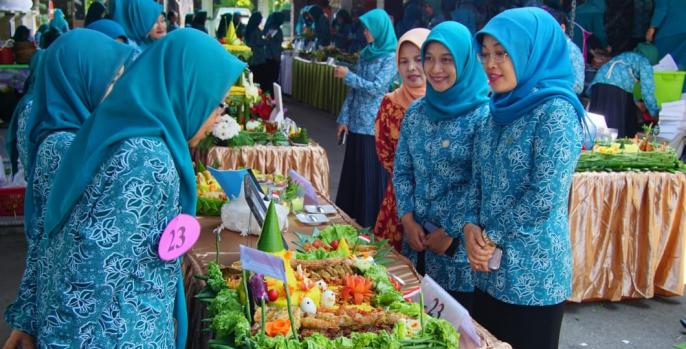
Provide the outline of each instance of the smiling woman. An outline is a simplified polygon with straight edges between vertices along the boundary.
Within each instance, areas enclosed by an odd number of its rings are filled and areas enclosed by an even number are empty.
[[[514,89],[517,84],[517,80],[512,62],[504,47],[495,39],[489,35],[484,35],[481,48],[481,52],[479,54],[480,60],[488,77],[489,83],[495,93],[505,93]]]
[[[557,349],[564,302],[571,293],[572,264],[567,217],[568,197],[576,162],[581,150],[581,139],[583,108],[572,88],[575,80],[564,34],[555,19],[545,11],[537,8],[522,8],[506,11],[495,17],[476,35],[481,47],[481,60],[494,93],[490,105],[490,114],[474,138],[473,176],[469,196],[475,198],[472,212],[464,223],[464,237],[470,263],[475,271],[474,278],[475,289],[473,316],[496,336],[518,348]],[[495,250],[495,245],[503,252],[499,268],[490,268],[489,261]]]
[[[417,28],[409,31],[399,39],[397,53],[397,59],[398,71],[402,79],[402,84],[397,90],[386,95],[382,101],[375,123],[375,132],[376,150],[379,160],[388,173],[392,176],[397,143],[401,123],[407,109],[412,102],[425,95],[426,81],[421,65],[421,53],[420,49],[430,31],[422,28]],[[374,228],[374,232],[377,237],[387,239],[400,252],[403,236],[403,229],[397,214],[397,208],[392,180],[388,180],[386,190]]]
[[[403,255],[407,256],[417,265],[425,265],[426,273],[434,279],[466,308],[471,309],[473,287],[472,276],[464,247],[460,246],[459,239],[468,209],[475,205],[475,198],[467,196],[467,190],[472,177],[471,166],[472,160],[473,136],[488,114],[488,87],[485,74],[479,65],[469,29],[458,23],[449,21],[437,25],[431,32],[422,48],[423,63],[428,83],[426,95],[411,105],[405,114],[400,131],[396,155],[393,181],[397,197],[398,214],[404,228]],[[429,234],[425,233],[423,227],[438,227]]]

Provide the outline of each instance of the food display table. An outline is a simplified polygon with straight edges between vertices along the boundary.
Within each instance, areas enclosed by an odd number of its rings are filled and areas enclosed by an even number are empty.
[[[342,79],[335,78],[333,75],[333,67],[325,63],[313,62],[295,56],[292,60],[291,72],[292,76],[292,96],[297,100],[336,115],[339,113],[346,96],[347,88]]]
[[[216,242],[213,230],[221,224],[220,217],[200,217],[202,232],[200,238],[192,250],[188,252],[184,260],[184,268],[186,292],[189,309],[189,348],[207,348],[206,344],[209,339],[202,331],[203,325],[201,321],[204,317],[205,305],[191,297],[204,287],[204,282],[194,278],[194,275],[206,274],[207,262],[215,260],[216,256]],[[221,234],[219,264],[227,266],[240,259],[239,248],[241,244],[255,248],[259,237],[251,235],[244,237],[235,232],[224,230]],[[394,262],[387,266],[388,272],[393,273],[405,282],[403,289],[407,289],[418,286],[420,282],[420,277],[414,269],[408,259],[393,251],[390,257]],[[296,247],[290,242],[295,240],[294,232],[311,233],[314,228],[300,223],[291,215],[289,219],[289,229],[284,235],[291,251]],[[482,339],[482,348],[503,349],[511,348],[509,345],[498,340],[486,330],[477,324],[477,330]],[[330,224],[347,224],[356,225],[351,218],[338,208],[337,214],[330,217]],[[322,197],[321,199],[331,204],[328,200]],[[325,224],[318,227],[323,228]]]
[[[291,168],[308,180],[313,185],[314,189],[328,197],[329,193],[329,164],[326,150],[312,140],[308,146],[284,146],[260,145],[237,147],[212,147],[208,153],[206,163],[210,165],[217,163],[221,169],[228,169],[251,168],[264,173],[275,173],[286,175]]]
[[[571,240],[573,252],[573,294],[569,300],[575,302],[598,300],[618,301],[627,298],[651,298],[655,295],[672,296],[684,294],[684,270],[686,239],[686,175],[679,173],[651,172],[587,172],[575,174],[571,191],[569,206]]]

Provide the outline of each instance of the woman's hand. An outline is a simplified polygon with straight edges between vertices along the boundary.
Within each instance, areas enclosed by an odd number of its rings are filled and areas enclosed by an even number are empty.
[[[453,238],[449,236],[445,233],[445,230],[441,228],[428,235],[424,244],[425,248],[430,250],[438,255],[444,255],[446,250],[452,245]]]
[[[463,229],[464,232],[465,246],[470,264],[473,270],[483,272],[489,272],[488,262],[496,248],[484,238],[482,229],[478,226],[473,224],[467,224]]]
[[[653,42],[655,33],[656,32],[656,28],[650,26],[646,32],[646,37],[645,35],[646,42],[650,42],[649,43]]]
[[[343,124],[339,124],[337,130],[337,139],[340,140],[343,135],[343,134],[348,132],[348,128],[347,125]]]
[[[34,337],[24,332],[17,330],[13,330],[3,346],[3,349],[35,349],[35,342]]]
[[[334,69],[334,76],[337,78],[344,78],[348,72],[349,71],[347,67],[341,66],[336,66]]]
[[[426,236],[424,233],[423,229],[419,224],[415,222],[412,212],[409,212],[402,217],[401,220],[405,234],[405,238],[412,249],[418,252],[423,252],[425,249]]]

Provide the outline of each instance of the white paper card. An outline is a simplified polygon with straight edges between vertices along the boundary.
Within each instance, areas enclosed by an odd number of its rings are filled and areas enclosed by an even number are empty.
[[[678,71],[678,67],[672,56],[668,54],[661,59],[657,65],[653,66],[654,71],[663,72],[667,72]]]
[[[481,347],[481,341],[468,311],[447,292],[430,277],[427,275],[422,279],[421,286],[422,293],[424,294],[424,308],[427,314],[433,317],[443,319],[451,323],[457,329],[460,334],[460,348],[468,349]],[[413,298],[414,303],[419,301],[418,295]]]
[[[590,119],[592,123],[596,126],[597,129],[607,129],[607,126],[605,118],[603,115],[587,112],[588,119]]]

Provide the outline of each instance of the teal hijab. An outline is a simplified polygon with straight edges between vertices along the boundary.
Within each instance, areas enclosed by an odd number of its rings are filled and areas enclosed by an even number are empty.
[[[438,92],[433,89],[431,84],[427,83],[425,98],[427,115],[430,120],[435,121],[451,119],[462,115],[489,101],[488,94],[489,90],[486,76],[482,67],[478,60],[470,31],[462,24],[452,21],[445,21],[434,27],[421,48],[423,62],[427,47],[432,42],[438,42],[447,48],[453,57],[455,65],[457,77],[454,85],[444,92]]]
[[[196,205],[196,189],[194,172],[187,142],[196,134],[212,111],[218,106],[231,86],[237,79],[245,67],[244,63],[228,53],[217,41],[204,33],[193,29],[177,29],[142,53],[122,76],[108,97],[85,123],[76,137],[56,175],[53,188],[48,198],[45,231],[51,233],[61,228],[103,162],[110,158],[120,142],[136,137],[159,137],[165,142],[171,154],[181,182],[180,197],[182,212],[194,216]]]
[[[69,26],[67,22],[64,17],[62,10],[58,8],[59,9],[55,9],[53,14],[53,18],[50,22],[50,27],[55,29],[59,31],[59,32],[63,34],[69,31]]]
[[[158,17],[162,14],[163,10],[162,6],[155,1],[149,0],[111,0],[109,4],[110,8],[108,12],[112,14],[112,19],[123,27],[129,40],[133,40],[136,44],[141,45],[146,44],[149,40],[148,35],[157,21]]]
[[[496,124],[506,125],[520,118],[541,104],[552,98],[563,98],[572,104],[576,110],[582,125],[585,114],[584,108],[573,91],[574,75],[567,47],[566,38],[557,21],[542,8],[524,7],[505,11],[491,19],[482,30],[477,33],[477,40],[481,43],[485,34],[492,36],[504,47],[512,62],[517,80],[517,86],[510,93],[494,94],[491,100],[490,109]]]
[[[36,78],[36,76],[39,70],[38,67],[41,62],[44,50],[38,50],[32,56],[29,67],[29,74],[25,86],[24,96],[20,100],[16,106],[14,111],[8,128],[6,142],[5,146],[10,159],[13,174],[16,174],[18,170],[18,159],[19,155],[17,145],[18,120],[20,113],[24,111],[29,103],[33,101],[34,97],[33,95]],[[21,135],[21,137],[27,137],[26,133]],[[27,166],[27,164],[22,164],[23,166]]]
[[[374,9],[359,17],[360,20],[374,38],[373,42],[368,44],[361,50],[360,55],[361,59],[366,60],[372,60],[382,56],[395,54],[397,44],[397,40],[393,26],[390,18],[384,10],[378,9]]]
[[[89,24],[86,28],[100,32],[108,36],[114,40],[123,39],[126,43],[128,40],[126,33],[119,23],[109,19],[100,19]]]
[[[24,167],[28,174],[29,183],[33,182],[33,176],[36,154],[41,143],[46,137],[55,132],[64,131],[76,133],[101,100],[107,87],[114,77],[117,70],[131,57],[132,49],[125,45],[117,42],[98,32],[86,29],[75,29],[63,35],[46,50],[42,60],[49,63],[41,64],[34,93],[34,104],[26,125],[28,162]],[[26,188],[26,199],[24,203],[24,214],[26,230],[31,231],[34,211],[33,202],[33,186],[29,184]]]
[[[77,132],[102,100],[108,86],[112,81],[117,71],[130,60],[133,50],[127,45],[120,43],[97,31],[86,29],[75,29],[63,35],[46,50],[45,59],[49,64],[42,65],[36,88],[33,112],[27,123],[29,161],[28,168],[32,170],[37,148],[48,135],[60,131]]]

